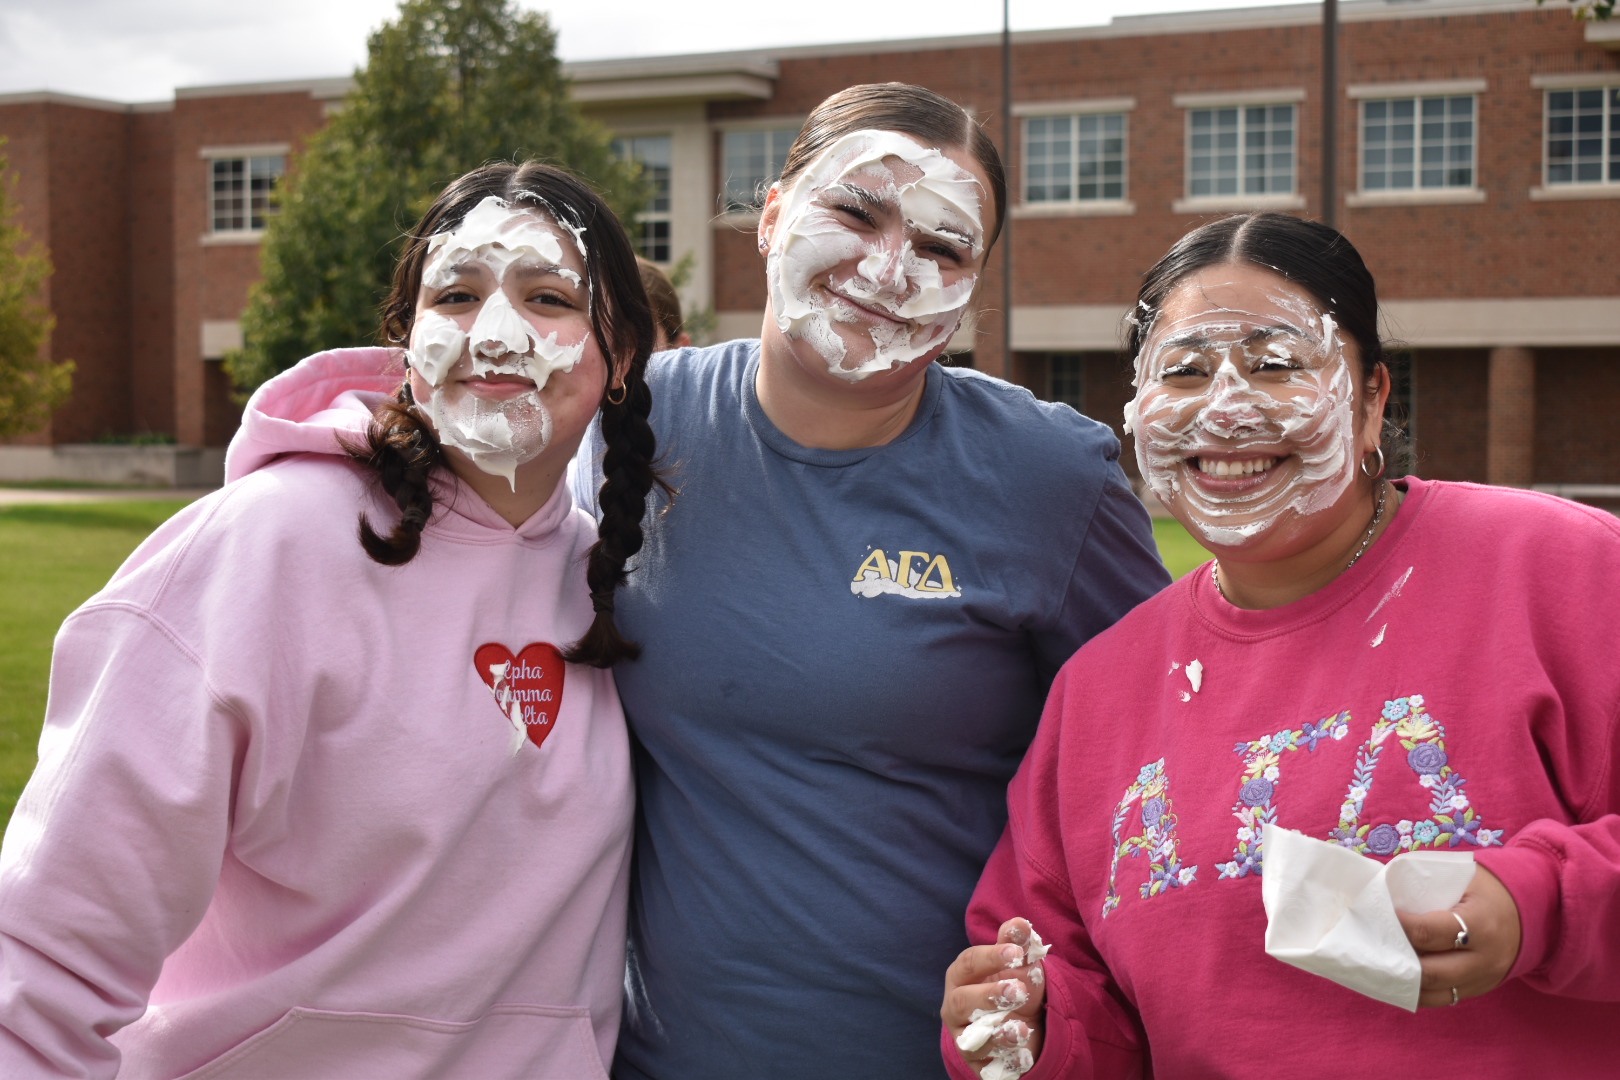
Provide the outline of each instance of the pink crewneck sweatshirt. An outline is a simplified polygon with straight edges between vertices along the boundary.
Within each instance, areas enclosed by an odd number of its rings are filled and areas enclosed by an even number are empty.
[[[1620,1048],[1620,671],[1612,638],[1620,573],[1620,522],[1606,514],[1540,493],[1407,478],[1405,497],[1387,530],[1356,564],[1320,591],[1276,610],[1238,610],[1216,592],[1206,565],[1147,601],[1080,650],[1056,679],[1038,735],[1009,790],[1010,823],[967,912],[971,940],[990,943],[1004,919],[1027,916],[1049,944],[1045,1050],[1026,1080],[1133,1077],[1464,1077],[1482,1080],[1614,1076]],[[1261,827],[1269,821],[1383,862],[1408,850],[1469,851],[1507,885],[1522,918],[1522,943],[1514,970],[1491,993],[1410,1014],[1265,955]],[[952,1075],[971,1076],[947,1042]]]
[[[564,489],[516,530],[447,473],[418,557],[399,569],[371,562],[356,540],[359,514],[391,526],[393,505],[337,443],[363,432],[373,404],[397,386],[403,372],[385,349],[323,352],[269,382],[254,397],[227,461],[231,482],[160,526],[101,591],[67,619],[57,639],[38,769],[22,797],[0,853],[0,1077],[582,1078],[606,1076],[619,1022],[632,805],[627,738],[610,674],[557,658],[591,623],[583,560],[595,530]]]

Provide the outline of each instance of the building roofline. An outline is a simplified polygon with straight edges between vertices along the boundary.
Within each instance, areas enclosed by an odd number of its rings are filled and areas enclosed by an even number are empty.
[[[722,52],[674,54],[566,62],[563,69],[577,83],[629,79],[644,79],[740,70],[741,65],[756,69],[749,73],[771,78],[763,69],[775,67],[780,61],[893,52],[910,52],[1000,46],[1000,32],[979,34],[756,48]],[[1202,33],[1287,26],[1320,24],[1322,5],[1316,2],[1223,10],[1115,16],[1109,24],[1015,31],[1010,35],[1016,45],[1162,35],[1197,31]],[[1404,19],[1508,14],[1549,9],[1533,0],[1348,0],[1339,7],[1340,22],[1365,22]]]
[[[0,106],[35,104],[57,104],[120,113],[167,111],[172,108],[172,102],[129,103],[65,93],[56,91],[45,90],[0,94]]]
[[[267,82],[207,85],[176,88],[175,93],[176,100],[184,99],[272,94],[305,93],[318,100],[343,99],[354,87],[353,77],[330,77]]]

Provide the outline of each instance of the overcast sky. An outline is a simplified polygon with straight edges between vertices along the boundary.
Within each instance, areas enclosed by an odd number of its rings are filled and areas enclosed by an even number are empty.
[[[47,90],[124,102],[168,101],[176,87],[345,76],[364,60],[367,34],[394,14],[398,0],[52,0],[0,0],[0,94]],[[853,4],[814,2],[804,6],[723,3],[713,0],[518,0],[520,6],[547,12],[559,33],[559,53],[566,60],[708,52],[771,46],[878,40],[1000,31],[1002,0],[882,0]],[[1010,0],[1013,30],[1107,24],[1116,15],[1278,5],[1290,0]]]

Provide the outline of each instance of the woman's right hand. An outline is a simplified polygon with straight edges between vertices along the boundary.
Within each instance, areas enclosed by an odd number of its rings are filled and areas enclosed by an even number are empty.
[[[1014,918],[1001,925],[996,944],[971,947],[963,951],[947,971],[941,1017],[965,1062],[984,1077],[1016,1077],[1031,1067],[1041,1050],[1044,1031],[1044,970],[1039,958],[1046,953],[1037,936],[1028,952],[1035,953],[1026,967],[1026,947],[1031,946],[1032,928],[1026,919]]]

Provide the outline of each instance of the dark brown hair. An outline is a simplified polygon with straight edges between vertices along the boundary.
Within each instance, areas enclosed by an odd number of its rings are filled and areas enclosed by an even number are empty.
[[[966,110],[954,102],[926,88],[897,82],[856,85],[835,93],[815,107],[788,152],[779,181],[785,190],[827,147],[851,132],[866,130],[896,131],[917,137],[940,148],[965,150],[980,164],[989,179],[995,214],[994,225],[986,234],[985,254],[993,247],[1005,220],[1007,193],[1005,169],[995,144]]]
[[[566,660],[602,667],[639,655],[639,646],[621,636],[613,620],[615,590],[626,578],[625,564],[643,545],[641,525],[647,493],[658,480],[652,465],[656,446],[648,419],[652,398],[643,376],[654,338],[652,317],[630,240],[604,201],[582,181],[561,169],[533,161],[489,164],[450,183],[410,233],[382,311],[382,335],[388,343],[401,347],[408,341],[430,242],[437,235],[454,229],[483,199],[496,195],[510,206],[532,207],[567,228],[582,230],[593,337],[609,363],[608,384],[626,361],[623,397],[610,401],[604,384],[600,420],[605,445],[598,539],[588,552],[586,575],[596,617],[586,634],[563,654]],[[379,533],[362,513],[359,525],[360,542],[372,559],[391,566],[407,563],[419,552],[422,530],[433,513],[432,470],[444,464],[443,452],[430,429],[414,409],[407,380],[394,399],[380,406],[363,444],[350,453],[373,469],[402,514],[387,535]]]
[[[1385,345],[1378,329],[1379,309],[1374,278],[1352,243],[1336,230],[1324,224],[1274,212],[1257,212],[1230,216],[1202,225],[1183,236],[1144,276],[1127,336],[1127,356],[1133,368],[1162,305],[1185,278],[1203,269],[1227,263],[1244,263],[1271,271],[1304,289],[1357,346],[1362,387],[1375,386],[1378,367],[1387,369]],[[1396,479],[1410,468],[1410,447],[1398,419],[1387,412],[1381,442],[1385,457],[1385,475]]]

